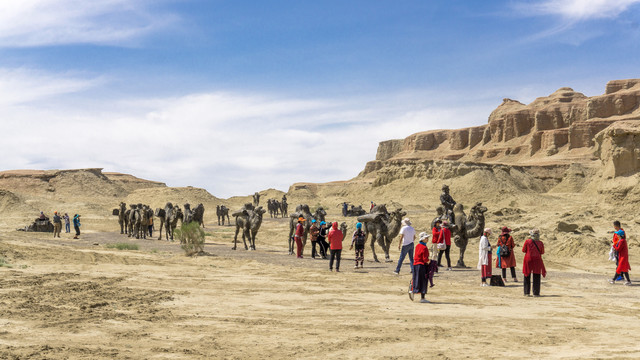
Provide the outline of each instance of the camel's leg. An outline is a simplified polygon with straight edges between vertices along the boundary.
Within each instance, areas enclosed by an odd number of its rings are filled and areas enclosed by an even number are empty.
[[[251,242],[250,246],[251,250],[256,250],[255,244],[255,240],[257,233],[252,231],[251,232]]]
[[[465,268],[466,266],[464,262],[464,253],[466,249],[466,245],[459,247],[459,259],[457,263],[456,267],[461,267]]]
[[[121,228],[121,234],[125,233],[124,232],[124,223],[121,221],[119,221],[119,224]]]
[[[251,240],[250,233],[248,229],[244,229],[243,232],[243,236],[242,236],[245,249],[246,250],[248,250],[248,247],[246,241],[247,237],[250,243]]]
[[[371,234],[371,236],[370,245],[373,257],[375,262],[379,262],[375,250],[375,234]],[[369,233],[367,233],[366,236],[367,239],[369,237]]]
[[[391,262],[389,253],[390,249],[390,244],[391,246],[392,239],[390,240],[387,236],[383,236],[383,241],[385,245],[384,247],[385,257],[386,262]]]
[[[237,239],[239,231],[239,229],[240,229],[238,225],[236,223],[236,227],[234,239],[234,245],[232,249],[235,250],[237,249]]]
[[[292,237],[293,233],[293,227],[290,223],[290,232],[288,238],[289,251],[289,255],[292,255],[293,253],[293,241]]]
[[[161,240],[162,237],[161,236],[162,230],[164,225],[164,221],[160,221],[159,235],[158,240]]]

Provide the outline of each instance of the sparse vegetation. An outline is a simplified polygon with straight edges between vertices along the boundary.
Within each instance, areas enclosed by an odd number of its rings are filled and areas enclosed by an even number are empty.
[[[182,224],[181,228],[176,228],[174,235],[174,237],[180,241],[181,247],[185,252],[186,256],[191,256],[196,255],[203,252],[204,243],[205,237],[205,233],[197,222],[193,222],[188,224]]]
[[[213,233],[207,232],[205,232],[205,236],[208,237],[212,237],[213,235]]]
[[[112,244],[107,244],[106,247],[112,249],[114,248],[120,250],[138,250],[139,248],[137,244],[123,243],[116,243]]]
[[[1,257],[0,258],[0,267],[4,267],[11,268],[14,266],[10,264],[9,264],[6,259],[7,258]]]

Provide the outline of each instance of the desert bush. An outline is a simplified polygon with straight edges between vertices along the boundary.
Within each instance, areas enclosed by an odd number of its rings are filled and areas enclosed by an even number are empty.
[[[188,224],[182,224],[180,228],[176,228],[174,235],[181,243],[181,247],[185,252],[186,256],[192,256],[203,252],[204,243],[205,239],[205,233],[197,222],[192,222]]]
[[[6,259],[7,258],[1,257],[0,258],[0,267],[4,267],[11,268],[14,266],[10,264],[9,264]]]
[[[139,248],[137,244],[123,243],[116,243],[112,244],[107,244],[106,247],[112,249],[114,248],[120,250],[138,250]]]

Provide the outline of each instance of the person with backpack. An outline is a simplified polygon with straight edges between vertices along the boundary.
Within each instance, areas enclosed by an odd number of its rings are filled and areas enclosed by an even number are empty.
[[[626,235],[625,231],[621,227],[620,222],[616,220],[614,223],[614,243],[613,247],[617,255],[617,264],[616,273],[612,279],[608,281],[612,284],[616,284],[615,283],[618,279],[622,280],[623,275],[626,279],[625,285],[631,285],[630,278],[628,272],[631,268],[630,267],[629,260],[628,247],[626,239]]]
[[[321,221],[320,224],[319,234],[318,235],[317,242],[319,246],[320,256],[321,254],[322,259],[327,259],[327,252],[329,249],[329,244],[326,240],[329,230],[325,221]]]
[[[502,231],[498,238],[497,243],[498,248],[496,262],[496,268],[501,268],[503,281],[507,282],[507,276],[506,269],[510,268],[511,275],[514,282],[518,282],[516,275],[516,260],[514,252],[515,244],[511,234],[510,236],[511,229],[505,226],[500,230]]]
[[[533,229],[529,231],[530,236],[524,243],[522,250],[525,254],[523,262],[524,286],[524,296],[530,296],[531,286],[531,275],[533,275],[533,296],[539,298],[540,294],[541,275],[546,278],[546,271],[542,257],[544,253],[544,245],[539,238],[539,229]]]
[[[491,257],[492,247],[488,239],[492,232],[491,228],[485,228],[479,244],[479,258],[478,267],[481,271],[481,286],[489,286],[486,282],[487,279],[491,279],[492,274],[492,270]]]
[[[364,253],[365,241],[365,234],[362,228],[362,223],[358,222],[356,225],[356,230],[353,235],[350,250],[354,248],[355,244],[355,264],[354,269],[363,268]],[[357,263],[360,262],[360,265]]]
[[[317,254],[316,247],[317,242],[320,231],[320,230],[317,226],[317,222],[316,218],[311,220],[311,225],[309,229],[309,234],[312,246],[312,258],[315,259]]]
[[[406,218],[402,220],[402,227],[399,233],[401,238],[398,244],[398,248],[401,252],[398,261],[394,274],[398,275],[400,271],[403,262],[406,256],[409,255],[410,265],[410,272],[413,272],[414,245],[415,237],[415,229],[411,225],[410,219]]]
[[[344,238],[342,231],[338,229],[338,224],[339,223],[335,222],[332,224],[332,228],[329,232],[328,237],[330,245],[330,250],[331,254],[330,261],[330,271],[334,271],[333,270],[334,259],[336,262],[336,272],[339,272],[342,248],[342,242]]]

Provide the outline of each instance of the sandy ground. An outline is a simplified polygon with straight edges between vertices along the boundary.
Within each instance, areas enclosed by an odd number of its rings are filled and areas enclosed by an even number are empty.
[[[393,275],[394,263],[374,263],[367,247],[365,270],[353,270],[353,252],[346,250],[341,273],[328,272],[328,261],[311,259],[307,248],[305,260],[287,255],[283,234],[288,226],[286,220],[267,219],[257,251],[231,250],[232,228],[207,224],[207,256],[185,258],[178,244],[155,240],[132,240],[110,230],[114,222],[105,222],[74,240],[67,234],[55,241],[50,235],[5,231],[0,236],[0,255],[8,265],[0,267],[0,359],[104,359],[309,358],[501,358],[640,358],[640,299],[640,287],[607,284],[613,266],[608,262],[577,258],[568,260],[552,255],[545,257],[549,275],[542,283],[542,298],[524,297],[521,284],[508,283],[508,287],[480,287],[476,246],[471,244],[466,256],[470,268],[438,273],[427,304],[410,301],[406,293],[409,280],[408,263],[399,276]],[[106,243],[125,242],[140,244],[138,251],[120,251],[106,248]],[[397,246],[393,243],[391,257],[397,259]]]

